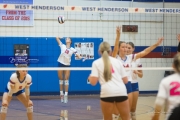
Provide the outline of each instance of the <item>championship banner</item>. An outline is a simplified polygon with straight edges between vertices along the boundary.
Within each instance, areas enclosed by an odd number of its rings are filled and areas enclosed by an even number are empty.
[[[23,4],[29,5],[33,5],[33,0],[0,0],[0,5],[1,3],[2,7],[0,7],[0,26],[33,26],[34,21],[34,17],[33,10],[20,10],[14,9],[10,7],[9,9],[5,9],[9,6],[14,6],[16,4],[23,5],[21,4],[25,5]]]
[[[180,14],[180,8],[137,8],[119,7],[95,7],[77,6],[56,6],[36,5],[18,4],[0,4],[0,9],[4,9],[21,10],[27,10],[48,11],[59,11],[80,12],[90,12],[111,13],[149,13],[166,14]]]

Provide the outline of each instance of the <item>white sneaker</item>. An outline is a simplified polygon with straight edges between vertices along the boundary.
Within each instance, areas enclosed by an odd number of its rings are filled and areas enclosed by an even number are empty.
[[[68,96],[66,95],[64,95],[64,103],[67,103],[68,101]]]
[[[60,95],[61,102],[63,103],[64,101],[64,95]]]

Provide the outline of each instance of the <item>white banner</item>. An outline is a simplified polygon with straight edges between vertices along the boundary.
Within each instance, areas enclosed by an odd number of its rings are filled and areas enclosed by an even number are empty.
[[[69,11],[74,12],[72,11],[79,12],[99,12],[104,13],[102,12],[119,13],[150,13],[167,14],[180,14],[180,8],[131,8],[123,7],[125,8],[119,7],[93,7],[77,6],[53,6],[37,5],[32,5],[12,4],[0,4],[0,9],[4,9],[21,10],[40,10],[57,11]]]

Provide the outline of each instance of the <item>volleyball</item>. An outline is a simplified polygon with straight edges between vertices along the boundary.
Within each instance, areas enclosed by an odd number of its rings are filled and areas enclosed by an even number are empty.
[[[58,21],[61,25],[62,24],[65,22],[64,16],[60,16],[58,17]]]

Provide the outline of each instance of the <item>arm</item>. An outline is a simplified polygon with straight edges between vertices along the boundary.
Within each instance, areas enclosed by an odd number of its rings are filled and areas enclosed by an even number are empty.
[[[123,77],[122,79],[125,85],[126,84],[128,83],[128,78],[127,77]]]
[[[180,53],[180,34],[177,35],[177,40],[179,41],[178,48],[177,52]]]
[[[137,74],[139,78],[142,78],[143,77],[143,73],[142,70],[135,70],[134,73]]]
[[[117,27],[116,30],[116,38],[114,48],[112,53],[112,57],[116,57],[117,54],[119,49],[119,45],[120,37],[121,27]]]
[[[92,70],[90,76],[89,75],[88,79],[91,85],[95,86],[97,84],[99,77],[98,72],[98,68],[94,62],[93,62],[92,66]]]
[[[137,53],[134,59],[135,60],[141,58],[145,56],[155,49],[155,48],[161,44],[164,39],[162,36],[161,38],[159,38],[157,42],[153,45],[147,48],[139,53]]]
[[[29,98],[30,94],[30,87],[32,84],[32,80],[31,76],[28,77],[30,77],[25,88],[25,94],[28,101],[30,100],[30,96]]]
[[[159,86],[159,88],[157,96],[155,102],[155,106],[153,115],[152,120],[159,120],[159,118],[161,111],[163,104],[164,106],[165,101],[167,98],[167,94],[166,87],[163,83],[163,80],[162,80]]]
[[[63,44],[62,43],[59,37],[56,37],[56,40],[58,44],[59,45]]]

